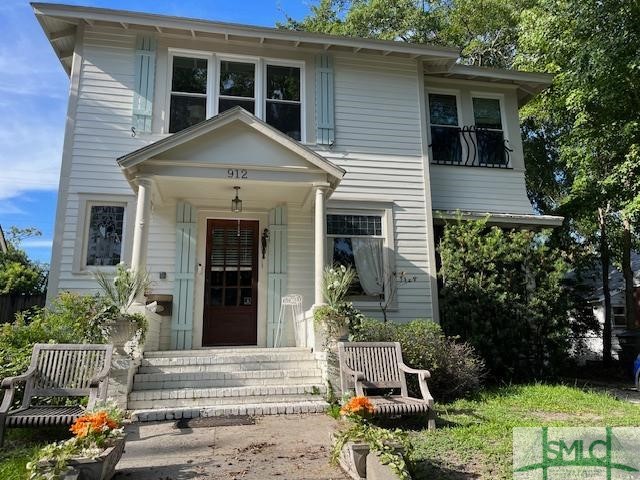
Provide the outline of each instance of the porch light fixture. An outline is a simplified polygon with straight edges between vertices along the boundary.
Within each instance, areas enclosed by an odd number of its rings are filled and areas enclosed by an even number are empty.
[[[236,193],[235,197],[236,198],[232,199],[231,206],[231,211],[235,213],[239,213],[242,212],[242,200],[240,200],[238,196],[238,192],[240,188],[239,186],[234,186]]]

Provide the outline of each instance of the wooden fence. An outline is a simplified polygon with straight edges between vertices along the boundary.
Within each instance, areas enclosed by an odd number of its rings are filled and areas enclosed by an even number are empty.
[[[36,295],[0,295],[0,324],[14,322],[16,312],[22,311],[35,306],[40,307],[45,306],[46,294],[38,294]]]

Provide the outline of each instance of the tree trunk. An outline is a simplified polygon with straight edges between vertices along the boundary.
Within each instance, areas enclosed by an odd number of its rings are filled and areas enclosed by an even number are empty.
[[[636,303],[634,297],[634,277],[631,263],[632,243],[631,226],[628,218],[623,217],[622,271],[625,283],[625,304],[626,328],[633,329],[637,328],[636,321]]]
[[[600,252],[602,272],[602,285],[604,301],[604,317],[603,340],[603,362],[608,365],[612,360],[612,318],[611,298],[609,286],[609,279],[610,261],[608,245],[608,240],[606,224],[606,218],[608,210],[598,208],[599,223],[600,231]]]

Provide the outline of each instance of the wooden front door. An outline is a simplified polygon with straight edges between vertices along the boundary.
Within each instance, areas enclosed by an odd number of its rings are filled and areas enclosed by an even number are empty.
[[[257,221],[209,219],[207,223],[206,266],[205,293],[204,291],[203,346],[257,345],[258,267],[258,243],[259,225]]]

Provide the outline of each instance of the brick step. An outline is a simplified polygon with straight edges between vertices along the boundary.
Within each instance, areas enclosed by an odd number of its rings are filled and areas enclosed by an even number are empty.
[[[231,354],[251,355],[254,354],[276,354],[303,353],[312,354],[311,348],[305,347],[287,347],[275,348],[253,347],[222,347],[218,348],[212,348],[185,350],[172,350],[152,351],[143,353],[145,358],[161,358],[166,357],[170,358],[183,357],[208,357],[220,355]]]
[[[179,373],[163,374],[135,374],[133,390],[179,389],[184,388],[210,388],[233,387],[268,385],[315,385],[322,383],[321,370],[272,370],[256,371],[222,372]]]
[[[174,374],[182,373],[186,374],[204,372],[226,372],[268,370],[310,369],[318,369],[318,362],[314,359],[307,359],[303,360],[281,361],[247,362],[239,361],[230,363],[200,365],[196,364],[192,365],[142,365],[137,369],[140,374]]]
[[[178,407],[225,406],[234,406],[259,403],[287,403],[305,401],[318,401],[323,400],[322,396],[313,393],[310,387],[306,393],[302,390],[298,393],[291,393],[264,395],[265,394],[234,396],[207,396],[180,398],[166,398],[129,400],[128,408],[133,410],[142,409],[150,409]],[[287,386],[278,388],[284,389],[289,388]]]
[[[175,356],[177,357],[166,356],[166,352],[162,352],[165,356],[152,357],[145,353],[141,363],[141,367],[154,366],[181,366],[204,365],[217,365],[233,363],[249,363],[305,361],[314,360],[313,354],[307,351],[251,353],[228,352],[224,350],[224,353],[219,353],[209,356]]]
[[[132,412],[131,419],[138,422],[172,420],[178,419],[228,415],[258,415],[283,414],[323,413],[327,410],[328,404],[324,401],[317,401],[304,401],[273,403],[253,403],[241,405],[234,405],[200,406],[196,408],[190,407],[166,407],[155,409],[137,409]]]

